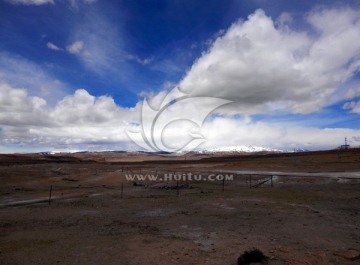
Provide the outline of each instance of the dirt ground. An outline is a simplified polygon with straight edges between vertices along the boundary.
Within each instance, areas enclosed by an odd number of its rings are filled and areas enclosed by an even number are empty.
[[[236,156],[226,157],[206,157],[204,161],[189,157],[184,160],[173,158],[169,160],[135,156],[131,159],[124,154],[90,154],[76,155],[70,158],[54,158],[34,156],[0,156],[0,264],[232,264],[236,264],[237,258],[245,251],[257,248],[268,257],[268,264],[360,264],[360,179],[356,174],[360,172],[360,150],[345,151],[336,151],[304,154]],[[125,174],[144,174],[155,173],[161,176],[170,172],[182,173],[193,172],[206,176],[215,172],[221,174],[233,172],[234,179],[225,182],[219,181],[139,181],[135,183],[126,179]],[[264,174],[263,172],[283,172],[283,174]],[[265,180],[270,180],[255,189],[255,186]],[[106,156],[111,156],[111,162],[106,161]],[[50,185],[51,189],[51,200],[49,205]]]

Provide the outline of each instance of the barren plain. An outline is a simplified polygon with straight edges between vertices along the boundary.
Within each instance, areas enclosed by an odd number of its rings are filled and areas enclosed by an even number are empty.
[[[233,154],[198,154],[192,153],[182,156],[167,156],[158,154],[113,152],[58,154],[0,155],[0,264],[217,264],[236,264],[238,258],[245,250],[258,249],[268,257],[267,264],[360,264],[360,149],[350,149],[303,153],[253,154],[249,155]],[[153,174],[160,177],[170,174],[200,174],[206,178],[211,174],[233,175],[233,180],[172,181],[128,180],[125,175]]]

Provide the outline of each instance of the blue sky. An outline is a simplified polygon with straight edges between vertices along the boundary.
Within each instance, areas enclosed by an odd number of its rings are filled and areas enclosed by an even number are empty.
[[[354,43],[359,35],[360,1],[318,1],[269,1],[265,0],[233,1],[186,1],[124,0],[120,1],[92,0],[0,0],[0,81],[2,86],[0,102],[0,152],[74,149],[78,150],[137,149],[124,132],[140,125],[141,101],[145,97],[156,103],[175,86],[179,86],[192,96],[208,96],[233,100],[235,104],[219,109],[216,119],[209,119],[207,126],[221,118],[224,126],[218,135],[201,131],[209,141],[204,148],[231,145],[259,145],[284,149],[296,147],[319,149],[336,147],[347,136],[353,145],[360,145],[360,76],[359,71],[360,49]],[[291,136],[278,145],[274,146],[274,138],[261,136],[254,138],[229,137],[235,141],[220,140],[231,136],[228,132],[238,127],[252,129],[263,124],[275,138],[284,127],[287,132],[300,127],[309,133],[309,138],[323,139],[321,130],[334,130],[318,146]],[[334,25],[325,22],[333,15],[339,18]],[[333,41],[339,35],[345,42]],[[82,137],[83,131],[92,133]],[[174,139],[179,136],[172,134],[169,138]],[[262,85],[257,80],[265,80]]]

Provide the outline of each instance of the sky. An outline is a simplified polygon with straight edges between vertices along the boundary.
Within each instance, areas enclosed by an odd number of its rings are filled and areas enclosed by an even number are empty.
[[[351,146],[360,146],[360,2],[356,1],[218,0],[197,1],[180,0],[0,0],[0,153],[15,153],[49,151],[68,151],[137,150],[168,151],[202,149],[235,146],[259,146],[284,150],[302,149],[313,150],[333,149],[343,144],[345,136]]]

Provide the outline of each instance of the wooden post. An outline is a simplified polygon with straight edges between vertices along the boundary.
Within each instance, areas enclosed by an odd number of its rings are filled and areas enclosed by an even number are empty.
[[[121,199],[123,199],[123,183],[121,183]]]
[[[179,189],[179,181],[177,179],[177,196],[179,197],[180,196]]]
[[[52,190],[52,185],[50,186],[49,197],[48,204],[50,205],[51,204]]]
[[[271,176],[271,187],[273,187],[273,176]]]
[[[250,182],[250,188],[252,188],[252,175],[249,176]]]

